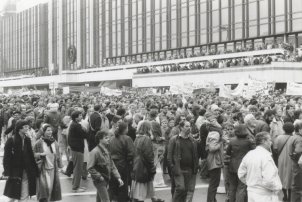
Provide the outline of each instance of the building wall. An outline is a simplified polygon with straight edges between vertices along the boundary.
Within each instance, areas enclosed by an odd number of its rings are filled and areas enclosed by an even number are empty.
[[[202,52],[242,49],[248,47],[254,48],[266,43],[274,43],[287,42],[299,47],[302,43],[302,0],[297,0],[50,0],[48,4],[39,5],[10,17],[0,17],[0,63],[2,72],[21,71],[38,67],[54,68],[52,74],[59,74],[65,70],[76,70],[103,66],[113,63],[124,62],[128,60],[142,60],[165,58],[170,57],[176,54],[185,56]],[[74,62],[70,60],[68,49],[75,46],[76,57]]]
[[[35,72],[39,69],[47,68],[48,62],[48,41],[47,27],[48,19],[47,4],[41,4],[13,15],[1,17],[0,20],[0,67],[2,76],[8,76],[17,72],[24,74],[30,74]]]

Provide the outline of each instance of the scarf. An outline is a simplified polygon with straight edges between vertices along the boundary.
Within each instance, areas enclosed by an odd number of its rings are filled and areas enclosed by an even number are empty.
[[[53,153],[53,149],[52,149],[51,145],[54,141],[54,139],[53,138],[47,139],[49,138],[43,138],[44,141],[50,149],[51,153]]]

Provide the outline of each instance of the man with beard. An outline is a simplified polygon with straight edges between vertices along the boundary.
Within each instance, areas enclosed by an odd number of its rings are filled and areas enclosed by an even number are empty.
[[[172,175],[175,181],[176,188],[173,197],[173,201],[175,202],[192,201],[194,193],[196,181],[196,177],[199,155],[198,157],[197,146],[196,142],[190,135],[190,122],[184,121],[179,124],[180,130],[180,134],[172,137],[169,142],[168,151],[168,155],[167,157],[168,163],[172,171]]]
[[[255,132],[257,134],[261,132],[270,132],[270,125],[273,120],[275,117],[275,112],[272,110],[267,110],[264,114],[263,119],[258,120],[256,125]]]

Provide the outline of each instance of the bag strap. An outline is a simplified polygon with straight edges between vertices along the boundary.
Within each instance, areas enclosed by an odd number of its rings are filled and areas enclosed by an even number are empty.
[[[292,136],[289,136],[281,148],[280,152],[278,152],[278,156],[281,154],[286,144],[290,138]]]

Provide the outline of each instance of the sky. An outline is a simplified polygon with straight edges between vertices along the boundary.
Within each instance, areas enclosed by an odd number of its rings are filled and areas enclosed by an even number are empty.
[[[17,2],[17,11],[19,12],[23,10],[27,9],[36,5],[42,3],[48,2],[50,0],[16,0]],[[11,0],[0,0],[0,10],[2,10],[3,6],[9,1]]]

